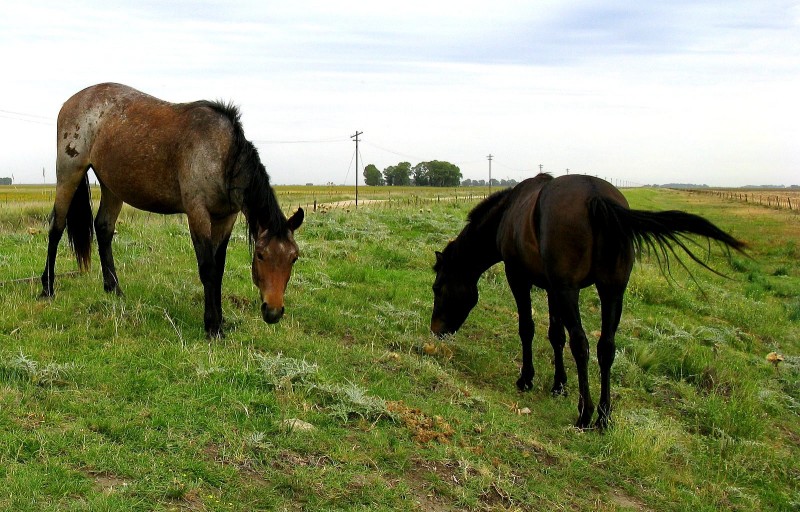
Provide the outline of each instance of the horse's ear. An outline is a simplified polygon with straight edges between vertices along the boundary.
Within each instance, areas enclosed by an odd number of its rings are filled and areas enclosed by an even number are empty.
[[[304,210],[300,207],[288,220],[287,222],[289,230],[293,232],[300,227],[304,219]]]

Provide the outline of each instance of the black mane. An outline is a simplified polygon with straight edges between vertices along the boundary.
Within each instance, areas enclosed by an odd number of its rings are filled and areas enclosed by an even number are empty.
[[[240,190],[243,196],[242,210],[246,219],[251,243],[257,239],[259,228],[268,230],[272,234],[284,235],[287,231],[287,220],[280,207],[270,183],[268,174],[260,159],[257,149],[245,136],[241,121],[241,114],[239,108],[231,102],[215,101],[199,101],[194,105],[207,107],[228,119],[233,129],[233,137],[231,143],[231,150],[226,163],[226,173],[230,196],[236,190]]]
[[[468,215],[467,219],[470,224],[474,223],[478,224],[487,220],[487,218],[494,214],[497,207],[500,206],[504,206],[508,197],[514,189],[512,188],[507,188],[494,193],[473,208]]]

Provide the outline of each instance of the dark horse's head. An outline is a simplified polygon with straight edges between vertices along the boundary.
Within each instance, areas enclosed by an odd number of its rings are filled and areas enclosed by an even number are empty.
[[[267,229],[259,230],[255,243],[253,254],[252,271],[253,282],[260,292],[262,302],[261,310],[264,321],[271,324],[279,322],[284,313],[284,294],[291,275],[292,268],[299,255],[298,247],[293,236],[294,231],[302,224],[304,217],[304,210],[300,207],[286,222],[287,231],[280,233],[274,233]]]
[[[477,277],[473,279],[470,272],[464,272],[456,257],[457,240],[449,243],[443,252],[436,252],[436,262],[434,266],[436,277],[433,285],[434,303],[430,329],[438,337],[456,332],[465,321],[469,313],[478,301],[478,294]]]

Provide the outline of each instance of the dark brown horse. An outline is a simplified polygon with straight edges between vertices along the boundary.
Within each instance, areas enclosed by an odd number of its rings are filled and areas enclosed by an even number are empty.
[[[629,209],[627,201],[619,191],[606,181],[589,176],[571,175],[555,178],[541,174],[493,195],[471,210],[465,229],[440,252],[436,253],[433,312],[431,322],[432,333],[442,336],[458,330],[478,300],[478,279],[483,272],[500,261],[504,262],[507,279],[515,299],[519,316],[519,334],[522,346],[522,369],[516,384],[520,390],[531,390],[534,373],[531,344],[534,334],[530,293],[533,285],[547,291],[550,321],[548,336],[554,352],[555,373],[552,393],[562,395],[567,379],[563,359],[566,329],[572,354],[576,362],[579,383],[578,428],[589,427],[594,411],[588,380],[589,345],[581,323],[578,299],[580,289],[595,285],[601,302],[601,334],[597,347],[601,376],[601,389],[596,427],[606,428],[611,414],[610,371],[615,355],[615,336],[621,317],[624,294],[636,255],[646,248],[654,251],[660,263],[668,268],[668,254],[675,254],[673,246],[680,247],[691,259],[708,268],[686,245],[692,241],[685,235],[692,234],[719,241],[725,246],[741,251],[746,246],[701,217],[680,211],[647,212]]]
[[[263,319],[269,323],[277,323],[284,313],[284,294],[298,250],[292,234],[302,223],[304,214],[301,208],[287,220],[279,206],[255,147],[244,136],[237,107],[217,102],[202,101],[180,104],[168,103],[123,85],[107,83],[89,87],[71,97],[60,110],[57,123],[57,187],[49,234],[47,259],[42,279],[42,297],[53,297],[56,254],[65,226],[81,270],[88,269],[91,257],[91,241],[96,230],[105,291],[121,294],[111,247],[116,221],[124,202],[143,210],[164,214],[186,213],[205,295],[204,327],[208,336],[222,336],[221,287],[228,243],[238,212],[244,212],[253,249],[252,277],[261,294]],[[93,226],[87,171],[92,168],[100,184],[101,200]]]

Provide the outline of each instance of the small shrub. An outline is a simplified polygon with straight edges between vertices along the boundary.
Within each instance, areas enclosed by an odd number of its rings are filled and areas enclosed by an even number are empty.
[[[333,416],[346,422],[354,417],[369,421],[376,421],[382,418],[394,418],[393,414],[389,409],[385,400],[381,398],[368,395],[364,389],[352,383],[342,385],[332,385],[324,384],[312,386],[311,391],[322,398],[323,403]]]
[[[309,385],[315,381],[318,370],[318,365],[301,360],[284,356],[280,354],[272,356],[254,353],[253,357],[259,365],[259,368],[268,382],[275,388],[281,389],[290,388],[296,384]]]
[[[49,363],[44,366],[20,352],[19,354],[11,358],[3,364],[7,373],[24,378],[37,385],[47,387],[67,385],[72,379],[76,366],[74,363]]]

